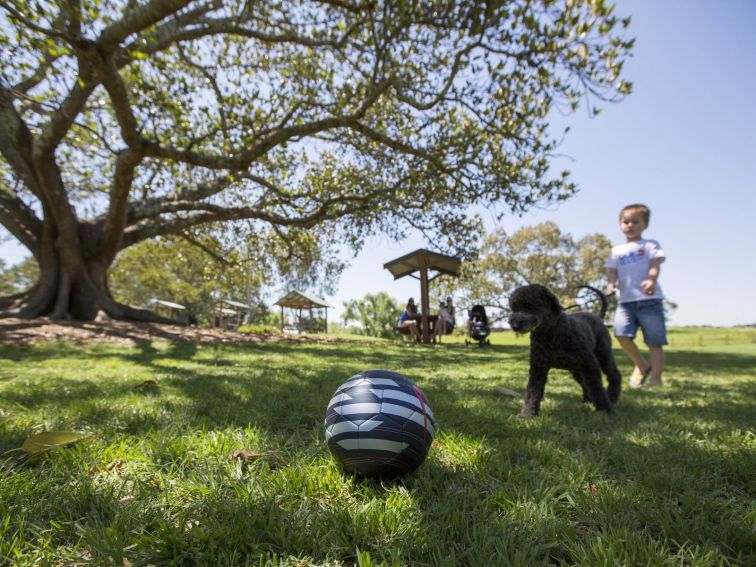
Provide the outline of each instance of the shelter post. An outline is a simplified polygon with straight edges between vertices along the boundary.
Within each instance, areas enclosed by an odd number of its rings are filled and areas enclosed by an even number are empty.
[[[429,343],[430,341],[429,318],[430,310],[428,282],[429,284],[427,267],[420,267],[421,301],[421,316],[422,338],[423,343]]]

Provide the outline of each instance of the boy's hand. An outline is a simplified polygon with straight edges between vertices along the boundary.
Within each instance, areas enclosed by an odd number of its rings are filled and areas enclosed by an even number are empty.
[[[656,283],[653,279],[645,279],[641,284],[641,289],[648,295],[653,295],[655,291],[655,287]]]
[[[617,286],[616,282],[612,282],[608,283],[607,288],[606,295],[611,295],[615,293]]]

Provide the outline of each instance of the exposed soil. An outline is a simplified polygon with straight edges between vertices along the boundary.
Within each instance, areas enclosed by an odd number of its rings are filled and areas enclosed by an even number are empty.
[[[85,322],[77,321],[55,321],[45,318],[26,320],[9,318],[0,320],[0,344],[27,345],[50,341],[61,341],[77,343],[104,342],[131,345],[157,340],[172,342],[183,341],[202,344],[243,343],[264,341],[328,342],[334,342],[339,339],[315,335],[264,335],[209,328],[151,323],[102,320]]]

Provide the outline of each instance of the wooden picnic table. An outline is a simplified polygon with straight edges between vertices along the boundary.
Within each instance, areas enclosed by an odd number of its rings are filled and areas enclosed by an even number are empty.
[[[423,318],[421,314],[416,314],[408,318],[416,322],[419,333],[421,337],[427,336],[431,338],[434,336],[435,326],[438,318],[437,314],[427,316],[428,326],[428,332],[426,336],[423,331]],[[398,327],[397,329],[399,333],[409,335],[410,333],[409,329],[402,327]]]

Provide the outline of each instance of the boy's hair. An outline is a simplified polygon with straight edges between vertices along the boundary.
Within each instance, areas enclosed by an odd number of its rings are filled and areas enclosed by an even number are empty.
[[[647,228],[650,221],[650,216],[651,212],[649,208],[645,205],[641,204],[632,204],[624,207],[621,211],[619,216],[620,220],[621,220],[625,212],[636,213],[640,214]]]

